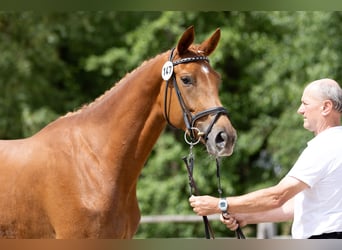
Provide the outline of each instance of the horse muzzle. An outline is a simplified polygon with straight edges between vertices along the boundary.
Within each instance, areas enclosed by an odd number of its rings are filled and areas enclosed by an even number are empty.
[[[228,156],[232,155],[237,137],[236,130],[231,126],[227,128],[220,126],[216,124],[217,125],[214,125],[211,131],[208,135],[205,143],[208,153],[216,157],[221,157]]]

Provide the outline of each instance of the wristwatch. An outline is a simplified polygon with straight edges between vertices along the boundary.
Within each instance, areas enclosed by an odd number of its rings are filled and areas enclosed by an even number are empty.
[[[229,206],[226,198],[220,198],[220,200],[218,206],[222,213],[227,213],[228,209]]]

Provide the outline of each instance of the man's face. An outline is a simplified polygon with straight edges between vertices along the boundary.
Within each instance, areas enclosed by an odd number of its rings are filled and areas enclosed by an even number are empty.
[[[304,125],[303,123],[304,128],[316,134],[319,130],[320,126],[322,122],[322,117],[321,112],[323,107],[322,102],[318,96],[316,91],[312,88],[306,88],[303,93],[301,101],[301,104],[297,112],[298,113],[302,115],[304,119]]]

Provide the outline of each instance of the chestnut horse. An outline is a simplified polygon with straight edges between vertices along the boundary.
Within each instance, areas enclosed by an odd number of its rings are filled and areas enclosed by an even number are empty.
[[[157,140],[168,122],[177,128],[193,133],[193,139],[199,138],[205,143],[209,153],[217,157],[232,155],[236,137],[236,133],[218,97],[220,76],[210,67],[207,56],[215,50],[220,37],[219,28],[206,40],[200,44],[194,44],[194,29],[190,26],[182,35],[175,49],[164,52],[147,61],[126,76],[117,84],[93,102],[76,111],[60,117],[29,138],[14,140],[0,140],[0,238],[133,238],[139,225],[140,215],[136,193],[137,181],[144,165]]]

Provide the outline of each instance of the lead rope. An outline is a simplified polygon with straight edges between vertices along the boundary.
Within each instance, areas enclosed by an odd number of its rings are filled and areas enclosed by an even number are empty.
[[[188,156],[183,157],[182,159],[185,163],[188,174],[189,188],[189,190],[190,196],[194,194],[197,196],[200,195],[197,186],[193,177],[194,160],[193,147],[195,145],[199,143],[200,141],[200,137],[197,141],[193,141],[194,139],[191,135],[189,141],[188,137],[188,133],[193,134],[187,130],[184,134],[184,138],[185,142],[189,145],[189,152]],[[215,239],[214,233],[212,229],[208,219],[207,216],[202,216],[204,224],[205,230],[205,235],[207,239]],[[222,196],[222,191],[220,173],[220,158],[216,158],[216,171],[218,186],[218,190],[219,198],[223,197]],[[235,232],[237,240],[238,239],[245,239],[245,237],[240,227],[239,225]],[[193,126],[192,130],[196,130],[199,134],[200,133],[199,129]]]
[[[216,158],[216,170],[218,186],[218,190],[219,198],[221,198],[223,193],[222,190],[220,178],[220,163],[221,163],[219,158]],[[239,225],[238,227],[235,231],[236,238],[239,239],[246,239],[246,238],[241,229]],[[224,213],[222,213],[222,215],[225,219]]]
[[[194,158],[192,150],[194,145],[198,143],[199,142],[194,142],[196,143],[190,143],[189,155],[182,158],[185,163],[188,173],[189,184],[190,190],[190,196],[194,194],[197,196],[200,195],[197,188],[195,181],[193,177]],[[215,239],[214,233],[212,229],[208,219],[207,216],[202,216],[204,224],[205,229],[205,233],[206,239]]]

